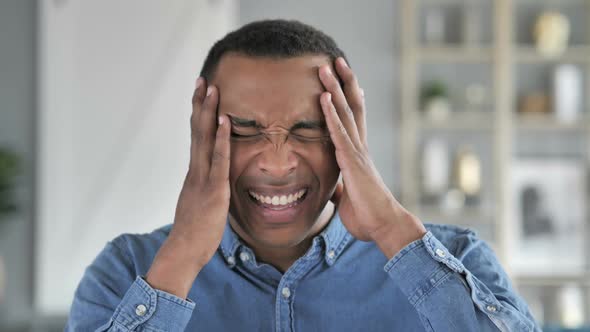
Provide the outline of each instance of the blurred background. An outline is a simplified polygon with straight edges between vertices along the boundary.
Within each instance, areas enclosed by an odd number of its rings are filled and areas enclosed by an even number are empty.
[[[81,1],[63,0],[0,0],[0,331],[62,331],[73,294],[85,268],[110,239],[124,232],[146,232],[173,221],[174,207],[188,163],[190,96],[207,50],[223,35],[245,23],[262,18],[294,18],[310,24],[333,36],[348,56],[366,94],[370,152],[385,181],[403,205],[427,222],[456,224],[472,228],[493,247],[517,287],[546,331],[581,330],[590,324],[589,222],[590,97],[590,0],[419,0],[365,1],[346,0],[281,2],[268,0]]]

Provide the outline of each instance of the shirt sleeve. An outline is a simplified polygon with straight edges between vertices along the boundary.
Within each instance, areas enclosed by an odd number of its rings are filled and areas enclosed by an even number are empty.
[[[115,244],[116,241],[110,242],[87,269],[76,291],[65,331],[115,331],[119,332],[128,331],[183,331],[190,320],[195,305],[192,301],[179,298],[173,295],[153,288],[140,276],[135,275],[131,259],[122,249]]]
[[[429,231],[420,239],[411,243],[404,248],[385,265],[384,269],[397,284],[420,315],[424,328],[428,331],[495,331],[510,332],[541,331],[535,322],[525,302],[518,296],[492,250],[485,242],[477,238],[472,231],[466,230],[454,240],[454,255]]]

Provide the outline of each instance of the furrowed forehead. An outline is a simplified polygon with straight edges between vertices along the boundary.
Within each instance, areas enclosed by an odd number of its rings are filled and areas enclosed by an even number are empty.
[[[315,91],[324,91],[318,76],[318,70],[321,65],[330,63],[329,59],[322,56],[306,56],[284,59],[254,58],[241,55],[225,56],[219,66],[216,76],[210,83],[215,85],[221,90],[234,94],[239,94],[240,99],[251,97],[259,97],[261,93],[271,93],[275,95],[281,95],[285,93],[297,94],[298,92]]]
[[[319,98],[324,89],[318,77],[318,70],[319,66],[330,62],[328,58],[321,56],[307,56],[285,59],[277,59],[255,58],[234,55],[223,59],[215,79],[212,83],[217,86],[220,92],[220,98],[219,113],[228,114],[243,120],[254,120],[260,125],[265,127],[277,124],[287,127],[301,121],[323,121]]]

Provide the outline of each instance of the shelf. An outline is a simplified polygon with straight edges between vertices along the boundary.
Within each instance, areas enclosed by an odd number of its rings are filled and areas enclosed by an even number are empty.
[[[421,3],[427,5],[448,5],[452,4],[459,5],[463,5],[465,4],[465,0],[415,0],[417,4],[418,3]],[[489,2],[491,0],[468,0],[473,2],[482,5]]]
[[[418,57],[424,62],[491,62],[493,59],[492,47],[480,46],[460,45],[454,45],[439,46],[431,46],[425,45],[417,49]]]
[[[516,128],[520,130],[533,131],[576,131],[581,132],[586,131],[590,131],[590,120],[586,117],[581,117],[578,121],[570,123],[561,122],[552,115],[534,115],[516,115],[515,120]]]
[[[565,62],[582,63],[590,63],[590,45],[574,45],[576,46],[571,46],[561,55],[554,57],[548,57],[540,54],[534,46],[517,46],[515,50],[515,60],[520,63],[561,63]]]
[[[513,0],[514,4],[519,5],[523,4],[524,5],[537,5],[541,6],[552,5],[576,5],[581,3],[579,2],[583,2],[590,3],[588,0],[581,0],[583,1],[577,0]]]
[[[430,119],[421,112],[421,118],[418,125],[419,129],[428,130],[447,130],[454,131],[458,130],[465,131],[492,131],[494,122],[493,113],[488,111],[464,111],[460,112],[452,112],[447,119],[439,121]]]

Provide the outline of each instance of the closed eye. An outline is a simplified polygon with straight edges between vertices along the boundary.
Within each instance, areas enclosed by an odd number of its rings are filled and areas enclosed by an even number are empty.
[[[291,133],[290,135],[296,139],[302,141],[306,141],[310,142],[321,141],[329,140],[330,138],[329,134],[322,132],[307,133],[303,133],[300,131],[296,132],[298,133]]]
[[[262,136],[262,134],[260,133],[250,134],[246,135],[237,133],[232,131],[231,134],[231,138],[241,140],[253,139]]]

